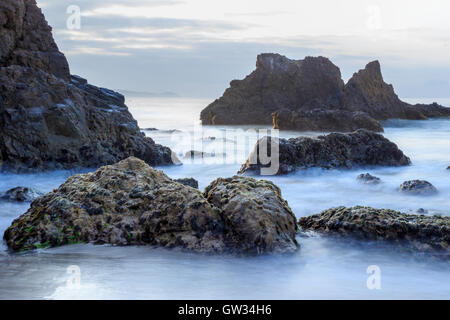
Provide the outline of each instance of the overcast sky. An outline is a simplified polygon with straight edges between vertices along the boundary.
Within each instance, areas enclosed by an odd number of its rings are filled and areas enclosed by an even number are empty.
[[[37,0],[54,30],[54,35],[60,48],[68,57],[72,73],[88,78],[91,83],[115,89],[155,92],[171,91],[183,96],[219,97],[233,79],[242,79],[254,69],[257,54],[264,52],[276,52],[294,59],[301,59],[308,55],[329,57],[340,68],[345,80],[371,60],[380,60],[386,81],[392,83],[401,97],[450,97],[450,1],[446,0],[285,0],[58,0]],[[67,7],[77,4],[81,10],[81,29],[73,30],[67,29]]]

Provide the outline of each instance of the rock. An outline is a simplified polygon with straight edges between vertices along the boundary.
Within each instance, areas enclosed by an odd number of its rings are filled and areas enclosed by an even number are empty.
[[[181,179],[174,179],[173,181],[177,182],[186,186],[189,186],[193,188],[198,189],[199,188],[199,184],[198,181],[192,178],[185,178]]]
[[[7,191],[5,194],[0,197],[0,199],[9,201],[26,202],[31,202],[44,195],[44,194],[37,190],[32,188],[24,187],[17,187]]]
[[[69,67],[66,58],[59,50],[52,36],[51,29],[37,5],[35,0],[3,0],[0,4],[0,67],[4,67],[16,65],[28,68],[38,69],[62,79],[69,80],[70,76]]]
[[[189,159],[200,159],[214,157],[223,157],[226,155],[223,153],[211,153],[199,151],[192,150],[185,153],[184,158]]]
[[[367,173],[365,174],[360,174],[357,178],[358,181],[365,184],[379,184],[381,181],[381,179],[377,177],[370,175],[372,174]]]
[[[362,128],[378,132],[383,132],[384,130],[380,122],[371,117],[367,113],[361,112],[353,112],[342,110],[334,110],[316,109],[304,111],[292,111],[285,109],[272,114],[274,128],[281,130],[314,131],[347,132],[352,132]]]
[[[261,182],[251,179],[240,179],[213,183],[208,189],[208,200],[200,191],[172,180],[161,171],[153,169],[143,161],[136,158],[129,158],[114,165],[102,167],[95,172],[71,177],[57,189],[34,201],[28,211],[13,222],[6,231],[4,237],[9,248],[18,251],[80,243],[123,245],[152,245],[170,248],[180,248],[197,252],[210,253],[226,253],[255,254],[275,252],[291,252],[293,247],[288,245],[284,230],[294,237],[296,226],[294,218],[292,227],[288,222],[291,212],[286,202],[282,199],[278,188],[267,182]],[[227,196],[229,191],[230,204],[223,202],[223,207],[218,207]],[[258,205],[264,199],[269,199],[268,204]],[[233,202],[237,207],[230,206]],[[233,224],[239,221],[239,225]]]
[[[240,174],[247,173],[261,174],[261,169],[271,166],[276,166],[273,161],[268,165],[263,165],[259,158],[259,150],[261,146],[267,145],[267,150],[271,150],[271,143],[278,148],[274,152],[278,151],[278,158],[275,153],[273,158],[279,161],[278,171],[272,173],[285,174],[301,169],[316,167],[328,169],[335,168],[348,168],[371,166],[406,166],[411,164],[410,159],[403,154],[394,143],[390,141],[380,134],[361,129],[355,132],[347,134],[341,133],[334,133],[324,136],[320,136],[316,138],[304,137],[285,139],[276,139],[272,142],[272,137],[265,137],[259,140],[249,158],[241,167]]]
[[[220,178],[211,183],[205,190],[204,195],[208,202],[222,210],[227,239],[235,246],[239,247],[241,251],[261,253],[268,252],[293,252],[297,250],[298,246],[295,238],[297,229],[296,218],[286,201],[282,198],[280,189],[270,181],[259,180],[237,176],[225,179]]]
[[[107,89],[95,87],[79,76],[70,76],[67,61],[54,42],[50,28],[34,0],[4,0],[0,5],[0,90],[0,171],[32,171],[50,169],[85,167],[96,167],[106,164],[111,164],[131,156],[136,156],[152,165],[171,164],[178,161],[169,148],[157,144],[143,134],[124,103],[125,99],[122,95]]]
[[[450,166],[449,167],[448,165],[447,170],[450,170]]]
[[[379,121],[391,118],[412,119],[426,119],[430,117],[450,117],[450,110],[435,103],[430,105],[410,105],[400,100],[391,85],[385,83],[382,76],[379,61],[372,62],[353,76],[345,85],[342,79],[340,69],[324,57],[307,57],[303,60],[292,60],[277,54],[260,54],[257,59],[256,70],[243,80],[233,80],[221,98],[216,100],[201,112],[201,120],[204,125],[267,125],[272,124],[281,130],[322,131],[332,131],[349,132],[359,129],[382,131],[382,127]]]
[[[435,253],[446,258],[450,258],[450,252],[449,248],[450,238],[450,218],[446,216],[435,216],[413,215],[406,214],[391,210],[357,206],[352,208],[339,207],[327,210],[319,214],[299,219],[299,224],[303,230],[313,230],[322,233],[356,237],[360,239],[379,240],[389,240],[406,246],[422,252]]]
[[[413,180],[411,181],[407,181],[401,184],[400,187],[400,191],[406,193],[416,195],[430,195],[435,194],[438,192],[437,190],[430,182],[421,180]]]

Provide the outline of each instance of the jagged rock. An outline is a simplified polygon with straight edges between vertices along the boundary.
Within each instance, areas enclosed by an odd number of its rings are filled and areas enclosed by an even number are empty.
[[[274,128],[281,130],[314,131],[345,132],[352,132],[362,128],[378,132],[383,132],[384,130],[380,122],[371,117],[366,113],[357,111],[353,112],[341,110],[312,109],[314,110],[298,111],[282,110],[272,114]]]
[[[122,95],[107,89],[95,87],[79,76],[70,76],[66,59],[54,43],[50,28],[34,0],[3,0],[0,7],[0,89],[0,170],[22,171],[82,167],[96,167],[106,164],[111,164],[131,156],[139,157],[152,165],[172,164],[177,161],[168,148],[158,145],[154,141],[143,134],[124,103],[125,99]]]
[[[2,0],[0,4],[0,67],[4,67],[16,65],[38,69],[68,81],[70,77],[69,67],[66,58],[59,50],[51,34],[52,30],[45,19],[41,11],[37,6],[35,0]]]
[[[0,195],[0,199],[9,201],[26,202],[31,202],[44,195],[43,193],[37,190],[32,188],[22,187],[17,187],[12,189],[11,189],[1,196]]]
[[[359,71],[344,85],[339,68],[324,57],[307,57],[303,60],[292,60],[277,54],[260,54],[257,59],[256,70],[243,80],[233,80],[221,98],[216,100],[201,112],[201,120],[204,125],[227,125],[272,124],[282,130],[331,131],[350,132],[361,128],[376,131],[382,131],[382,125],[377,121],[391,118],[414,119],[424,119],[434,117],[450,116],[450,108],[445,108],[437,104],[425,105],[421,104],[413,106],[401,101],[395,93],[392,86],[384,83],[379,62],[375,61],[368,64],[365,69]]]
[[[193,187],[193,188],[197,189],[199,188],[199,184],[198,181],[192,178],[185,178],[181,179],[174,179],[174,181],[184,185],[187,186]]]
[[[319,214],[307,217],[300,218],[299,223],[300,227],[305,230],[312,230],[323,233],[344,236],[351,236],[356,238],[374,240],[389,240],[412,248],[419,251],[434,253],[446,258],[450,258],[450,251],[449,247],[450,239],[450,218],[446,216],[435,216],[413,215],[406,214],[391,210],[357,206],[352,208],[339,207],[327,210]]]
[[[280,189],[270,181],[259,180],[237,176],[225,179],[220,178],[211,183],[205,190],[204,195],[208,202],[217,207],[222,209],[226,230],[230,230],[227,237],[235,246],[239,246],[245,252],[250,252],[256,249],[258,253],[267,252],[292,252],[297,250],[298,245],[295,238],[297,228],[296,219],[286,201],[282,198]]]
[[[245,164],[243,164],[239,173],[248,173],[261,174],[261,169],[274,166],[274,162],[268,163],[260,160],[259,155],[261,146],[266,146],[270,157],[272,157],[279,162],[278,170],[273,173],[286,174],[296,170],[317,167],[329,169],[332,168],[347,168],[371,166],[405,166],[411,163],[409,158],[404,155],[402,151],[398,149],[397,145],[390,141],[380,134],[361,129],[355,132],[347,134],[341,133],[332,133],[328,135],[315,138],[305,137],[286,139],[281,139],[266,137],[259,140],[256,145]],[[273,157],[271,153],[272,144],[275,148]]]
[[[381,179],[372,175],[368,173],[364,174],[360,174],[357,178],[358,181],[365,184],[379,184],[381,181]]]
[[[15,251],[58,246],[83,242],[99,244],[106,243],[116,245],[153,245],[171,248],[177,247],[198,252],[213,253],[239,253],[254,254],[276,252],[291,252],[293,248],[296,223],[286,202],[282,199],[278,189],[270,183],[251,179],[240,179],[214,183],[208,189],[208,200],[200,191],[172,180],[161,171],[153,169],[143,161],[136,158],[129,158],[114,165],[103,167],[92,173],[71,176],[61,187],[33,202],[29,210],[13,222],[3,235],[8,247]],[[230,204],[219,202],[227,196],[222,187],[226,185],[229,191]],[[274,234],[274,232],[287,232],[294,238],[288,238],[284,233]],[[258,204],[268,198],[270,204]],[[243,211],[238,211],[240,205]],[[239,226],[233,224],[239,221]],[[255,206],[253,211],[251,205]]]
[[[318,108],[323,105],[332,105],[339,106],[339,95],[344,86],[339,69],[326,58],[322,57],[315,58],[307,57],[303,60],[291,60],[277,54],[262,54],[257,57],[256,70],[243,80],[234,80],[221,98],[215,101],[202,111],[201,118],[203,124],[218,125],[272,124],[272,113],[282,109],[298,109],[305,106]]]
[[[405,193],[416,195],[429,195],[434,194],[438,192],[437,190],[430,182],[421,180],[410,180],[412,181],[407,181],[401,184],[400,187],[400,191],[401,191]]]

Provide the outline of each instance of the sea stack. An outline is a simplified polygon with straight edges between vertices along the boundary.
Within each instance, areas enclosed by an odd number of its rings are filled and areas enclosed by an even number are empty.
[[[136,156],[151,165],[159,165],[172,164],[176,159],[169,148],[157,144],[141,132],[135,120],[129,112],[122,95],[113,91],[88,84],[87,80],[70,74],[69,66],[64,54],[60,52],[52,36],[51,29],[34,0],[1,0],[0,5],[0,171],[20,171],[84,167],[96,167],[117,162],[130,156]]]
[[[379,132],[383,130],[380,120],[395,118],[420,120],[432,117],[450,117],[450,110],[435,103],[430,105],[411,105],[399,99],[392,86],[384,82],[379,61],[374,61],[358,72],[345,84],[341,77],[340,69],[325,57],[307,57],[302,60],[292,60],[278,54],[262,54],[257,57],[256,70],[244,79],[232,81],[222,97],[216,100],[203,110],[200,117],[204,125],[268,125],[273,124],[275,128],[282,130],[351,132],[361,128]]]

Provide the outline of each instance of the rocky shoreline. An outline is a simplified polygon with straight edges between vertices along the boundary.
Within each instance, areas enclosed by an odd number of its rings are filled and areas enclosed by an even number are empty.
[[[64,54],[60,52],[52,36],[51,29],[34,0],[15,1],[7,0],[0,3],[0,171],[11,171],[20,172],[83,167],[96,168],[102,165],[115,163],[130,156],[139,157],[151,165],[166,165],[179,162],[169,148],[157,144],[140,131],[136,121],[129,112],[122,95],[113,91],[88,84],[87,80],[77,76],[71,76],[68,64]]]

